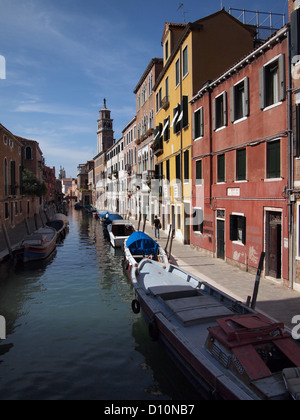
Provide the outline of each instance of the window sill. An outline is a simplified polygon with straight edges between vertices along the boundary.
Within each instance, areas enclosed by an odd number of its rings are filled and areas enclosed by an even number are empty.
[[[200,140],[203,139],[203,136],[199,137],[198,137],[192,140],[195,142]]]
[[[246,246],[240,241],[232,241],[233,244],[242,246],[242,247]]]
[[[264,182],[278,182],[283,180],[285,178],[280,177],[278,178],[266,178],[265,177]]]
[[[244,121],[248,119],[248,117],[246,116],[244,117],[243,117],[233,122],[233,124],[237,124]]]
[[[281,105],[283,102],[281,101],[279,102],[278,102],[264,108],[263,111],[267,111],[277,107]]]
[[[222,126],[216,129],[215,132],[218,132],[223,130],[228,126],[225,125],[223,126]]]

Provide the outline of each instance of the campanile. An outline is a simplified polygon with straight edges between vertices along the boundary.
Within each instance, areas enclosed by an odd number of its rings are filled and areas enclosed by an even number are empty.
[[[97,135],[97,152],[98,154],[106,151],[112,146],[114,142],[113,119],[111,119],[111,111],[107,109],[106,102],[106,98],[104,100],[103,108],[99,112],[98,128]]]

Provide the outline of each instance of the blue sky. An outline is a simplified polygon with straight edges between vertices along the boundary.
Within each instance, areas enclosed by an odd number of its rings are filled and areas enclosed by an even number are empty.
[[[68,177],[77,176],[77,165],[93,158],[97,150],[97,119],[105,97],[114,121],[115,140],[120,139],[124,126],[135,116],[135,96],[132,92],[152,57],[162,57],[161,39],[165,22],[192,22],[219,10],[222,4],[228,11],[229,7],[280,13],[287,13],[288,0],[222,0],[203,1],[199,0],[154,0],[150,2],[136,0],[0,0],[0,54],[6,59],[6,80],[0,79],[0,122],[16,135],[33,139],[39,142],[48,166],[55,166],[57,176],[60,165],[65,167]],[[185,8],[178,9],[181,2]]]

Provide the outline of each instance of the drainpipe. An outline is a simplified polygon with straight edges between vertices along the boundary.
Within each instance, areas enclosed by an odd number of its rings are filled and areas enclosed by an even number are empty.
[[[292,109],[292,80],[291,57],[291,45],[290,28],[289,26],[287,32],[288,54],[288,78],[287,101],[288,102],[287,109],[287,117],[288,145],[288,161],[289,173],[288,186],[289,192],[288,196],[289,204],[288,202],[289,212],[289,286],[292,290],[294,286],[294,202],[291,201],[291,194],[293,190],[294,186],[294,167],[293,144],[292,115],[291,111]]]

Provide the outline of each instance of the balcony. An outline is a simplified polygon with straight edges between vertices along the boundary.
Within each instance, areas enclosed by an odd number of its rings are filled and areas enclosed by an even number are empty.
[[[159,156],[163,153],[163,142],[162,138],[157,139],[159,140],[155,140],[151,147],[152,150],[154,155]]]
[[[168,109],[170,104],[169,101],[169,97],[167,96],[163,98],[161,103],[161,107],[165,110],[167,110]]]

